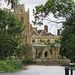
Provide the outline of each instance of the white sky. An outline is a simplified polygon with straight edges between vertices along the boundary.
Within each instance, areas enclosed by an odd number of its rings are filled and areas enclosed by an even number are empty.
[[[8,5],[7,1],[6,3],[5,0],[0,0],[0,9],[5,9],[5,8],[9,9],[7,8],[11,9],[11,4]]]

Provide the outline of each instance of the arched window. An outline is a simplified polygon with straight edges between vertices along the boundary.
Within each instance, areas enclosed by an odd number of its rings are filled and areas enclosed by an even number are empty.
[[[32,43],[35,43],[35,40],[33,38]]]
[[[24,24],[24,18],[25,17],[21,16],[21,20]]]

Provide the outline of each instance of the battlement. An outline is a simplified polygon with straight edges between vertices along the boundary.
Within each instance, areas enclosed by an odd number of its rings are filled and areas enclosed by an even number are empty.
[[[15,8],[13,13],[18,14],[29,14],[29,7],[27,12],[26,10],[25,12],[25,9],[24,4],[18,4],[16,8]]]

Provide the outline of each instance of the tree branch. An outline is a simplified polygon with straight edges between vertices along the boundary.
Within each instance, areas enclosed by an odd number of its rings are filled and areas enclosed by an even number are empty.
[[[47,15],[46,20],[49,21],[48,23],[52,23],[50,22],[56,23],[62,23],[66,21],[60,21],[58,20],[62,20],[64,19],[52,20],[51,20]]]

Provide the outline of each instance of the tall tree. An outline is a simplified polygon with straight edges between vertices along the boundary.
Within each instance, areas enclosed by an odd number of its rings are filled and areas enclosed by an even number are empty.
[[[8,0],[8,4],[11,3],[13,5],[10,7],[15,8],[13,7],[17,6],[19,0]]]
[[[5,10],[0,10],[0,59],[6,58],[14,55],[14,52],[18,50],[17,49],[18,45],[21,43],[21,39],[20,41],[22,35],[23,34],[21,34],[24,28],[23,29],[23,25],[21,21],[19,20],[17,20],[19,19],[15,17],[12,13]]]
[[[64,54],[65,56],[73,61],[75,61],[75,13],[72,13],[70,17],[66,19],[68,20],[67,21],[63,23],[64,27],[64,29],[62,33],[61,46],[60,53],[63,57]]]

